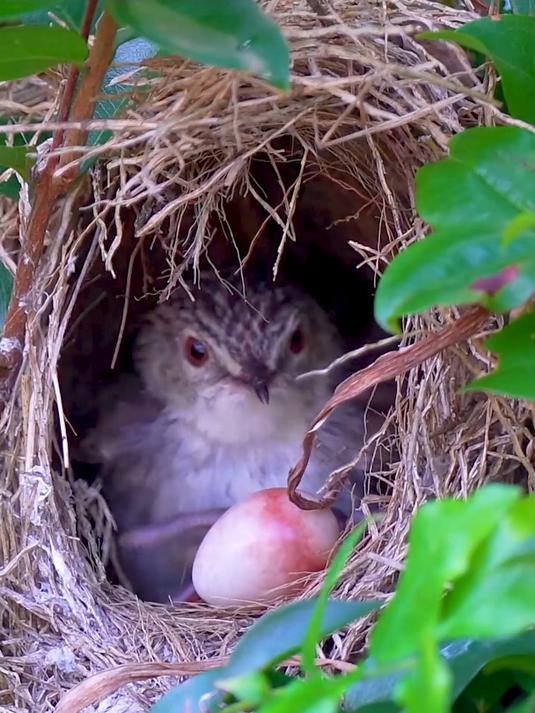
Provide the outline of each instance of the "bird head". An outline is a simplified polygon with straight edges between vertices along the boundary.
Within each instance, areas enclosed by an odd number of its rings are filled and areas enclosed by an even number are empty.
[[[228,443],[264,438],[296,426],[303,432],[316,411],[328,397],[330,389],[325,381],[303,384],[295,379],[299,374],[325,366],[340,353],[339,338],[330,320],[311,297],[292,287],[254,286],[241,293],[217,281],[207,280],[193,301],[183,292],[155,309],[139,335],[136,354],[137,365],[146,388],[182,418],[211,438]]]

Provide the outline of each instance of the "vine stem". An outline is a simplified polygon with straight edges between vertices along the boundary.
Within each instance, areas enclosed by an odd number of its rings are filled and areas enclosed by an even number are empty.
[[[31,293],[43,251],[47,228],[56,203],[72,185],[78,174],[77,169],[59,177],[54,176],[57,168],[71,160],[70,152],[65,152],[61,159],[56,150],[62,146],[67,148],[77,146],[84,140],[86,132],[76,129],[56,131],[52,139],[51,154],[36,179],[34,190],[34,198],[27,230],[19,255],[12,294],[5,321],[3,336],[0,342],[0,401],[6,401],[21,365],[28,320],[34,309],[34,298]],[[70,68],[60,104],[57,120],[64,121],[69,117],[75,121],[89,120],[93,113],[95,102],[105,74],[113,56],[115,37],[118,27],[111,15],[105,10],[99,22],[94,41],[86,65],[85,73],[75,97],[75,92],[79,74],[78,68],[74,66]],[[88,0],[81,30],[82,35],[87,40],[96,10],[98,0]]]
[[[333,395],[314,419],[303,440],[301,458],[289,473],[287,485],[290,500],[303,510],[311,510],[329,507],[335,501],[339,488],[334,488],[322,497],[311,499],[299,492],[298,488],[309,461],[318,431],[330,415],[338,406],[359,396],[373,387],[402,375],[410,369],[414,368],[446,349],[472,337],[480,330],[489,317],[489,313],[483,306],[476,306],[467,310],[456,320],[449,323],[439,331],[424,338],[414,344],[385,354],[379,357],[370,365],[349,377],[338,386]]]

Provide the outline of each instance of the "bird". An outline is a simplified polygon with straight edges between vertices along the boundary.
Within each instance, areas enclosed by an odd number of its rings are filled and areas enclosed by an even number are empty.
[[[212,276],[203,278],[198,290],[179,290],[149,312],[139,330],[133,351],[134,374],[122,377],[103,398],[98,421],[85,443],[93,461],[98,463],[102,490],[117,525],[119,563],[134,592],[142,599],[159,602],[184,601],[192,596],[191,572],[194,555],[208,529],[225,510],[258,490],[285,486],[289,471],[301,454],[302,440],[313,418],[331,396],[337,380],[331,374],[299,378],[304,373],[324,368],[343,353],[343,340],[330,317],[312,297],[295,285],[255,281],[244,289]],[[338,410],[321,429],[300,489],[315,494],[333,470],[350,462],[362,444],[366,428],[365,408],[357,402]],[[351,509],[351,495],[345,491],[336,505],[347,515]],[[354,489],[362,496],[362,469],[353,472]]]

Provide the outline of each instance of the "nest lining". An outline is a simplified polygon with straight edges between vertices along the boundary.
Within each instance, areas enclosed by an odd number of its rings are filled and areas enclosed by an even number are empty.
[[[70,476],[72,403],[81,403],[70,378],[57,370],[78,328],[91,355],[95,343],[105,345],[108,355],[128,337],[128,325],[147,304],[167,297],[183,280],[184,270],[209,259],[217,267],[223,254],[235,265],[267,243],[271,268],[282,269],[282,255],[295,244],[312,252],[314,224],[303,222],[309,212],[296,206],[308,189],[312,205],[321,197],[342,211],[328,213],[321,223],[331,238],[332,256],[353,276],[356,265],[367,271],[370,286],[394,252],[422,235],[423,227],[414,217],[413,175],[418,166],[441,156],[452,134],[493,117],[506,122],[491,102],[483,101],[483,88],[458,50],[442,48],[442,56],[414,40],[414,30],[457,27],[471,17],[430,2],[334,2],[335,22],[321,21],[305,2],[285,0],[268,5],[291,40],[294,88],[289,96],[278,96],[258,81],[174,60],[154,62],[161,78],[151,80],[149,93],[122,118],[108,123],[114,135],[104,147],[80,150],[80,158],[95,155],[101,159],[87,181],[59,207],[35,285],[35,315],[31,320],[24,365],[13,400],[3,415],[5,465],[2,484],[0,596],[3,632],[0,706],[49,712],[64,692],[93,673],[133,661],[191,662],[225,656],[255,617],[252,612],[221,612],[194,604],[172,609],[138,602],[130,593],[107,582],[104,566],[111,530],[105,506],[96,489]],[[400,455],[375,475],[391,484],[383,521],[373,526],[344,573],[335,594],[348,598],[387,597],[402,563],[410,514],[427,497],[466,493],[520,465],[534,482],[528,449],[530,412],[520,404],[478,396],[458,396],[457,387],[490,366],[489,357],[476,340],[433,358],[398,381],[398,396],[384,430],[383,446],[394,439]],[[42,116],[43,128],[51,127],[58,76],[52,72],[43,79],[16,83],[4,91],[2,111],[32,90],[32,115]],[[173,682],[166,676],[129,686],[100,704],[97,711],[143,710]],[[1,216],[2,250],[12,264],[28,217],[28,202],[23,192],[18,211],[6,204]],[[363,647],[369,623],[360,623],[332,641],[328,657],[342,661]],[[447,322],[456,312],[439,311],[408,321],[406,342]],[[259,160],[268,166],[274,188],[268,196],[257,183]],[[90,368],[79,348],[77,369]],[[290,179],[282,175],[290,163]]]

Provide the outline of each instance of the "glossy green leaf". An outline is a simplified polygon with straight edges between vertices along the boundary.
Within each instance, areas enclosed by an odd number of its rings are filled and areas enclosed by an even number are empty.
[[[258,713],[288,713],[292,711],[303,713],[337,713],[339,709],[339,703],[341,696],[340,685],[341,679],[335,683],[334,679],[327,679],[320,677],[315,677],[302,680],[297,680],[285,687],[277,690],[268,701],[258,708]]]
[[[507,713],[534,713],[535,709],[535,690],[528,697],[521,701],[516,703],[511,707],[507,709]]]
[[[29,177],[27,153],[31,150],[29,147],[21,146],[0,146],[0,171],[4,170],[4,168],[11,168],[15,170],[27,181]]]
[[[371,656],[379,663],[387,663],[402,659],[418,651],[427,634],[438,625],[442,597],[445,587],[466,573],[470,566],[473,553],[489,536],[520,496],[518,489],[502,485],[491,485],[477,492],[467,501],[453,500],[434,501],[426,504],[414,517],[409,537],[409,547],[405,569],[400,578],[395,596],[383,612],[373,631],[370,647]]]
[[[260,713],[286,713],[286,711],[299,711],[305,713],[331,713],[331,711],[339,711],[343,703],[345,695],[351,688],[363,675],[362,668],[358,667],[349,673],[333,677],[327,677],[322,675],[302,678],[272,694],[268,702],[259,708]]]
[[[7,181],[0,182],[0,196],[3,196],[12,200],[18,200],[19,195],[20,191],[20,184],[15,176],[11,176]],[[2,169],[0,166],[0,173]]]
[[[147,0],[109,0],[109,7],[118,22],[133,29],[141,36],[153,41],[166,53],[180,55],[200,63],[228,68],[250,71],[265,79],[275,86],[285,89],[289,86],[289,51],[287,43],[276,24],[265,14],[254,0],[227,0],[223,3],[218,0]]]
[[[401,681],[403,677],[414,670],[415,662],[414,658],[409,661],[389,666],[387,671],[380,667],[370,657],[363,662],[363,678],[352,685],[346,692],[344,698],[344,706],[351,711],[359,711],[364,706],[382,703],[389,703],[399,710],[400,706],[393,702],[394,691]]]
[[[3,133],[0,127],[0,174],[4,172],[6,168],[16,168],[26,181],[29,177],[29,170],[35,158],[28,158],[28,154],[36,152],[35,145],[30,148],[29,144],[35,136],[32,132],[24,132],[18,133],[12,136],[13,147],[18,150],[12,153],[12,147],[7,146],[7,135]],[[20,185],[17,177],[12,175],[8,180],[0,181],[0,194],[14,200],[18,200],[20,189]],[[0,126],[7,124],[20,122],[20,117],[16,116],[0,116]],[[39,143],[46,140],[51,136],[50,132],[39,132]],[[31,117],[24,117],[27,122]]]
[[[310,626],[316,602],[314,598],[311,600],[295,602],[272,611],[262,617],[241,639],[231,657],[230,666],[232,671],[243,672],[258,670],[281,661],[298,652]],[[360,602],[330,600],[322,615],[318,638],[324,638],[333,632],[377,610],[381,603],[376,601]]]
[[[482,377],[470,383],[465,389],[471,391],[482,390],[492,393],[514,397],[535,400],[535,311],[530,311],[517,319],[496,334],[486,340],[485,346],[500,357],[497,369],[490,374]]]
[[[504,230],[503,235],[503,240],[505,244],[507,244],[518,237],[523,235],[527,231],[535,227],[535,212],[531,211],[527,211],[518,214],[515,218],[511,220]]]
[[[451,40],[465,47],[485,54],[491,57],[497,68],[502,80],[503,91],[510,113],[514,116],[530,123],[535,123],[535,64],[533,60],[535,41],[535,17],[524,15],[502,15],[499,19],[483,18],[467,24],[454,31],[425,32],[418,36],[424,39],[434,39]]]
[[[18,26],[0,28],[0,46],[2,50],[0,57],[0,80],[11,80],[39,73],[55,65],[66,63],[81,64],[87,56],[87,45],[81,36],[74,32],[57,27]]]
[[[535,166],[535,136],[532,132],[514,127],[479,127],[464,131],[452,138],[449,144],[449,156],[435,163],[422,167],[417,174],[417,209],[422,218],[434,228],[449,229],[468,225],[488,228],[498,222],[498,229],[504,229],[510,221],[521,212],[533,211],[535,207],[533,170]]]
[[[248,706],[257,706],[269,696],[271,689],[270,682],[266,674],[262,672],[255,671],[250,673],[240,675],[224,679],[217,683],[217,687],[224,692],[231,694],[238,700],[243,702]]]
[[[527,691],[535,690],[535,655],[516,655],[512,656],[502,657],[486,667],[485,673],[491,674],[504,669],[510,671],[514,678],[516,683]]]
[[[535,630],[503,640],[459,640],[443,645],[440,649],[441,657],[448,667],[452,675],[451,700],[457,699],[475,677],[491,662],[513,654],[535,655]],[[390,673],[374,675],[376,668],[370,659],[367,663],[364,678],[351,687],[343,700],[348,711],[360,711],[366,706],[378,703],[388,703],[392,698],[396,687],[406,673],[412,671],[415,665],[415,658],[398,664]]]
[[[511,240],[504,240],[504,234],[519,214],[535,212],[535,134],[513,127],[469,129],[451,140],[449,157],[420,169],[416,177],[418,213],[436,229],[430,236],[408,247],[389,264],[379,284],[375,301],[375,315],[378,322],[387,329],[399,330],[398,318],[441,305],[481,303],[493,310],[503,311],[522,304],[535,289],[535,228],[527,226]]]
[[[150,713],[176,713],[184,711],[191,713],[211,713],[216,710],[223,699],[223,693],[216,690],[216,682],[226,677],[227,672],[226,667],[200,674],[177,686],[164,696],[150,709]],[[200,703],[202,699],[202,708]]]
[[[358,713],[397,713],[401,710],[399,705],[392,701],[385,701],[383,702],[373,703],[358,707],[358,709],[349,708],[344,707],[344,713],[354,713],[358,710]]]
[[[240,640],[233,653],[227,666],[191,679],[175,688],[158,702],[150,713],[174,713],[178,710],[187,710],[189,705],[192,713],[200,713],[199,698],[209,694],[214,707],[222,700],[222,694],[216,690],[215,682],[236,676],[263,670],[279,662],[298,652],[309,628],[316,601],[316,599],[296,602],[274,610],[260,618],[255,624]],[[330,600],[324,612],[320,628],[320,637],[323,638],[352,622],[378,609],[380,602],[353,602]]]
[[[3,327],[3,326],[7,312],[13,286],[13,279],[9,271],[0,262],[0,331]]]
[[[535,0],[511,0],[511,8],[514,14],[519,14],[530,15],[535,16]]]
[[[452,676],[447,666],[442,659],[435,645],[433,636],[423,638],[415,668],[410,674],[403,679],[395,692],[395,700],[402,704],[407,713],[420,713],[424,711],[428,713],[448,713],[449,709]]]
[[[485,638],[510,636],[535,626],[535,496],[523,498],[505,514],[492,536],[479,547],[467,572],[457,580],[453,589],[444,600],[442,608],[442,621],[437,629],[440,638],[480,637]]]
[[[478,710],[485,711],[495,710],[496,705],[500,711],[499,703],[501,699],[509,690],[515,686],[515,676],[514,671],[509,670],[489,671],[484,669],[469,685],[463,693],[463,697],[469,698],[476,703]]]
[[[49,10],[52,4],[51,0],[3,0],[0,4],[0,20],[18,18],[27,13],[43,9]],[[55,4],[59,6],[63,4],[60,0],[56,0]],[[78,5],[82,4],[78,0]]]
[[[74,31],[80,30],[88,2],[80,0],[50,0],[44,4],[44,9],[37,9],[33,11],[25,13],[19,17],[25,25],[42,25],[55,24],[59,21]],[[105,5],[105,0],[98,0],[95,11],[93,20],[91,24],[91,32],[94,32],[96,25]]]

